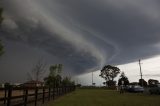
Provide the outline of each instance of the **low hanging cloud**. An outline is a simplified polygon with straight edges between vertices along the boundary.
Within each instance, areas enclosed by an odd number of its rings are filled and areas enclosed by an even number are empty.
[[[106,64],[112,64],[117,65],[136,61],[140,58],[149,58],[160,54],[159,46],[156,45],[160,43],[159,29],[160,27],[159,18],[160,20],[159,6],[160,2],[157,0],[133,0],[91,0],[82,0],[78,1],[72,0],[2,0],[1,5],[4,9],[4,16],[5,20],[3,21],[2,26],[0,33],[1,38],[4,38],[7,42],[11,41],[20,42],[31,47],[35,47],[40,49],[50,54],[57,58],[70,69],[72,73],[78,74],[99,69]]]

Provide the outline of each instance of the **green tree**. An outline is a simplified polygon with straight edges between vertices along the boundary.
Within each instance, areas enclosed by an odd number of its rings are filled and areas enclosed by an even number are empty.
[[[50,71],[49,76],[44,79],[44,80],[46,84],[46,85],[53,86],[60,86],[61,84],[62,79],[61,75],[62,69],[62,64],[58,64],[50,66]]]
[[[143,79],[139,79],[139,85],[142,86],[146,87],[147,86],[147,82]]]
[[[124,72],[122,72],[118,81],[118,84],[119,86],[123,84],[124,86],[125,84],[125,86],[129,84],[129,81]]]
[[[150,79],[148,80],[148,84],[151,88],[152,87],[156,86],[157,83],[158,85],[159,81],[154,79]]]
[[[3,19],[2,14],[3,10],[4,9],[0,8],[0,25],[2,23]]]
[[[69,77],[64,77],[64,79],[62,81],[62,85],[65,86],[75,85],[75,82],[70,80],[72,79]]]
[[[101,71],[99,76],[105,79],[106,81],[106,85],[111,86],[115,85],[115,83],[114,78],[118,76],[117,75],[120,73],[120,69],[117,67],[109,65],[105,66],[104,66]]]

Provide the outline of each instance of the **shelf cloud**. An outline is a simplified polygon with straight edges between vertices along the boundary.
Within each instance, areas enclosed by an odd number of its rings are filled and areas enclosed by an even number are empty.
[[[33,59],[34,55],[40,55],[37,51],[41,51],[45,52],[43,56],[47,62],[47,58],[53,58],[55,59],[50,61],[50,64],[55,63],[63,63],[66,67],[67,72],[75,74],[80,74],[100,69],[107,64],[111,64],[115,65],[124,64],[136,61],[140,58],[150,58],[156,56],[160,54],[160,29],[160,13],[159,0],[100,0],[31,0],[1,0],[0,5],[4,10],[3,16],[4,20],[1,26],[0,37],[6,46],[6,50],[11,51],[25,51],[23,47],[18,47],[17,42],[23,46],[27,46],[28,50],[32,52],[32,49],[37,48],[36,52],[28,54],[24,52],[23,59],[18,59],[22,64],[27,57]],[[11,62],[9,57],[13,57],[14,55],[8,52],[1,59],[9,64],[15,64],[13,60]],[[3,70],[9,70],[9,67],[5,67],[3,62],[0,66],[1,66]],[[16,58],[20,58],[17,54]],[[14,70],[18,70],[17,66]],[[15,49],[10,44],[14,45]]]

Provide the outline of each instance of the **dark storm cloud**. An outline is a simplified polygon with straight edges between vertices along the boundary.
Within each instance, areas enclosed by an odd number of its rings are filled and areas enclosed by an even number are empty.
[[[69,68],[72,72],[77,74],[99,69],[106,64],[113,64],[117,65],[135,61],[141,58],[148,58],[160,54],[159,46],[154,45],[159,45],[160,41],[159,31],[160,25],[159,19],[160,19],[159,7],[160,3],[158,0],[133,0],[75,0],[2,0],[1,5],[4,9],[4,15],[5,19],[2,25],[2,28],[0,33],[2,38],[7,41],[11,41],[20,42],[31,47],[35,47],[47,52],[58,59]]]

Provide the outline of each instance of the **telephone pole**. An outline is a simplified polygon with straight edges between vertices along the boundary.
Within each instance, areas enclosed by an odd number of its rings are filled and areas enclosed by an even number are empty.
[[[92,72],[92,87],[93,85],[93,70]]]
[[[143,87],[143,83],[142,76],[143,76],[142,73],[141,64],[141,60],[139,58],[139,61],[140,73],[142,84]]]

